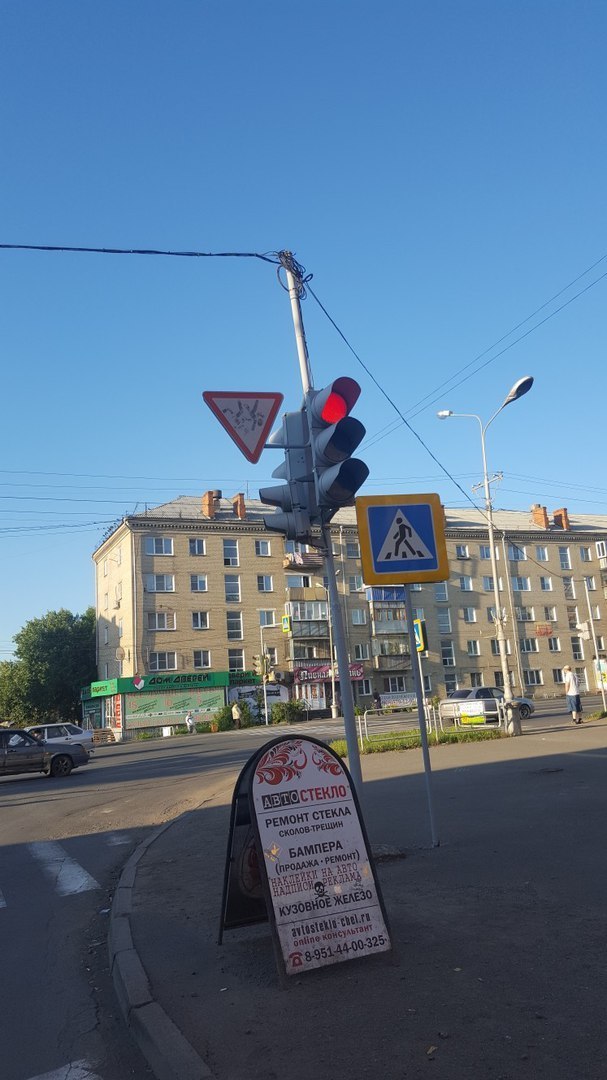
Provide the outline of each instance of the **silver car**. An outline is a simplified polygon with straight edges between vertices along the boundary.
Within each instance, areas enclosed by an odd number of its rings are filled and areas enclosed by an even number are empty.
[[[24,729],[29,733],[48,744],[58,742],[70,744],[78,744],[89,754],[93,752],[94,748],[93,735],[91,731],[87,731],[75,724],[70,722],[63,723],[41,724],[30,726]]]
[[[440,703],[440,714],[443,719],[449,719],[458,716],[458,706],[466,701],[481,700],[485,702],[485,715],[489,721],[498,719],[498,702],[504,701],[504,694],[502,689],[494,687],[476,687],[478,688],[456,690],[449,694],[446,701]],[[521,719],[527,719],[534,711],[534,703],[525,697],[513,696],[513,703],[518,705]]]

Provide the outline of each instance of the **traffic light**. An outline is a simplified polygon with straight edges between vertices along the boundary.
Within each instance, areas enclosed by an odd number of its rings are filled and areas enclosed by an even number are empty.
[[[261,655],[255,655],[252,657],[253,661],[253,670],[256,675],[261,676],[263,675],[263,663]]]
[[[281,427],[270,436],[267,445],[285,449],[285,461],[271,474],[275,477],[286,480],[288,484],[259,489],[259,496],[263,503],[280,507],[283,512],[265,516],[264,523],[267,529],[283,533],[290,540],[305,540],[310,537],[311,527],[310,513],[315,504],[313,469],[306,411],[302,411],[284,414]]]
[[[312,390],[308,393],[306,407],[310,436],[310,442],[315,484],[315,506],[311,514],[313,522],[321,524],[328,521],[340,507],[353,505],[355,494],[370,473],[366,463],[351,456],[365,436],[365,426],[349,414],[360,396],[360,385],[350,377],[340,377],[321,390]]]

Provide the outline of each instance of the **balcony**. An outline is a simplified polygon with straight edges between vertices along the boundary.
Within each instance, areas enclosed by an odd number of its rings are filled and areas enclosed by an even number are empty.
[[[410,667],[410,655],[408,653],[404,654],[384,655],[382,654],[373,656],[373,669],[380,671],[397,671],[401,672]]]
[[[390,634],[407,633],[407,627],[406,620],[385,620],[375,617],[372,623],[374,634]]]
[[[307,553],[303,554],[297,553],[286,553],[283,558],[283,568],[303,573],[307,571],[317,570],[324,567],[324,557],[321,551],[316,553]]]
[[[329,640],[329,629],[327,620],[317,620],[301,621],[293,619],[291,624],[292,628],[292,635],[294,639],[316,639],[320,638]]]

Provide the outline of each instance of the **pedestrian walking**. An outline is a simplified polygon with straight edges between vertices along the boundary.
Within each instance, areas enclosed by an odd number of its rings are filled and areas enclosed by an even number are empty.
[[[185,718],[185,722],[187,729],[188,733],[191,734],[195,733],[195,722],[192,714],[189,710]]]
[[[563,672],[565,679],[565,690],[568,710],[571,714],[573,723],[578,724],[582,724],[582,709],[579,688],[580,687],[579,678],[569,665],[563,667]]]
[[[235,701],[232,707],[232,716],[234,723],[235,728],[240,729],[241,725],[242,715],[242,710],[238,701]]]

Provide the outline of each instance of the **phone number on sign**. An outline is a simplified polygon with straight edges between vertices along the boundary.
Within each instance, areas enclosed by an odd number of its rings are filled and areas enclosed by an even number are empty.
[[[349,943],[344,943],[333,947],[330,946],[318,948],[304,952],[304,959],[308,964],[314,960],[328,959],[333,956],[350,953],[363,952],[366,950],[382,947],[386,944],[386,938],[382,935],[374,936],[355,940]]]

